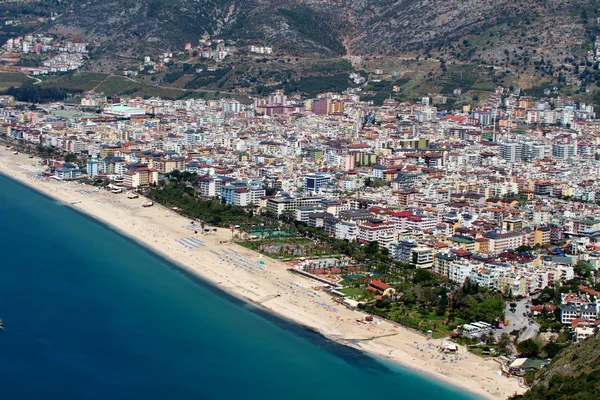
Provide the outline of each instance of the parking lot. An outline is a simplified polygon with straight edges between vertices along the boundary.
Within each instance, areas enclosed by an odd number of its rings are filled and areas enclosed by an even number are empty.
[[[527,315],[529,314],[531,304],[530,299],[526,298],[519,301],[515,301],[516,307],[514,313],[510,308],[510,302],[507,303],[506,310],[506,318],[511,323],[503,328],[495,331],[497,338],[504,332],[509,334],[513,331],[525,328],[525,331],[519,336],[518,341],[523,341],[534,337],[538,334],[540,326],[536,322],[531,320]]]

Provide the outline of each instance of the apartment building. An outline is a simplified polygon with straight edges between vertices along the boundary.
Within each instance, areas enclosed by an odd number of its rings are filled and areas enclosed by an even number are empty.
[[[286,213],[293,213],[290,215],[293,215],[298,207],[307,206],[316,206],[323,199],[319,197],[275,197],[267,199],[267,211],[270,215],[278,217]]]
[[[353,241],[357,239],[359,231],[356,222],[352,221],[339,221],[335,226],[335,236],[337,239]]]
[[[359,231],[358,236],[358,240],[365,242],[378,242],[379,246],[388,248],[390,244],[394,239],[395,233],[395,224],[391,221],[376,219],[372,219],[361,223],[358,226]]]
[[[483,236],[489,240],[489,251],[492,252],[499,253],[506,250],[514,249],[523,245],[524,241],[524,237],[522,233],[518,232],[509,232],[505,233],[490,232]]]
[[[129,165],[123,175],[123,186],[133,188],[145,187],[157,184],[158,180],[158,171],[149,167],[145,165]]]

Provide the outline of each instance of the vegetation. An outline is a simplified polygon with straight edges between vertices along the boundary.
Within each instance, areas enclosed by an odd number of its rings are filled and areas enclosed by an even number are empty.
[[[341,255],[360,265],[364,275],[347,282],[350,294],[368,302],[367,311],[385,318],[422,331],[433,330],[438,338],[448,335],[461,324],[474,321],[496,323],[504,319],[504,301],[502,297],[467,280],[463,286],[456,288],[445,278],[423,269],[416,269],[410,265],[390,260],[387,249],[380,249],[376,242],[366,245],[330,237],[323,229],[309,227],[292,219],[292,215],[286,214],[280,220],[255,213],[253,207],[243,208],[223,204],[216,200],[206,200],[198,198],[195,188],[199,178],[195,173],[174,171],[167,175],[168,181],[164,181],[147,192],[148,197],[166,206],[181,208],[181,213],[191,218],[199,219],[211,225],[222,226],[240,225],[247,234],[239,233],[242,245],[272,256],[284,257],[324,255]],[[373,275],[384,282],[390,282],[397,291],[397,296],[387,297],[374,301],[373,293],[365,290]],[[289,236],[276,239],[247,240],[255,229],[285,231]],[[502,341],[497,344],[490,341],[489,346],[497,345],[502,354],[508,354],[508,344]],[[348,274],[348,264],[339,265],[343,274]]]
[[[27,81],[20,87],[11,87],[2,93],[4,94],[13,96],[18,101],[34,103],[46,103],[48,102],[65,100],[70,94],[77,93],[80,91],[74,91],[61,88],[47,88],[35,85],[31,81]]]
[[[204,200],[198,199],[195,195],[195,191],[192,185],[197,176],[188,172],[179,173],[174,171],[171,178],[165,187],[152,189],[147,194],[149,198],[157,202],[168,206],[182,208],[182,214],[195,219],[200,219],[211,225],[218,226],[228,226],[229,223],[237,223],[247,221],[248,217],[247,213],[241,208],[223,204],[217,200]]]
[[[385,298],[368,307],[368,311],[388,319],[424,332],[431,330],[442,335],[448,335],[461,324],[477,321],[497,323],[504,318],[504,302],[500,295],[494,294],[471,283],[467,280],[463,286],[452,291],[451,286],[447,279],[422,269],[414,269],[406,265],[400,265],[379,278],[385,281],[392,281],[396,290],[402,293],[398,298]]]
[[[481,288],[476,284],[467,279],[461,288],[454,292],[452,298],[451,305],[454,312],[457,317],[464,319],[470,322],[477,321],[482,321],[490,323],[496,323],[504,320],[505,314],[505,304],[501,295],[493,293],[486,289]]]
[[[217,87],[221,87],[224,82],[225,77],[232,71],[232,67],[227,67],[225,68],[220,68],[213,71],[204,71],[196,76],[195,78],[190,81],[186,83],[185,88],[190,89],[195,89],[204,87],[208,87],[212,85],[217,85]]]
[[[40,85],[44,87],[59,87],[67,89],[67,90],[80,91],[90,90],[106,80],[109,75],[108,74],[85,72],[71,72],[59,76],[47,77],[44,80]]]
[[[300,92],[310,96],[315,96],[320,93],[327,92],[342,92],[352,85],[351,84],[348,78],[348,74],[335,74],[337,75],[325,76],[311,76],[288,82],[284,86],[285,92]]]
[[[539,342],[533,339],[527,339],[517,344],[517,349],[519,353],[522,357],[537,357],[541,350],[541,346]]]
[[[522,395],[513,396],[512,400],[563,399],[571,399],[594,400],[600,398],[600,338],[594,337],[573,345],[559,351],[550,364],[533,376],[534,385],[528,392]]]
[[[278,12],[285,16],[288,22],[297,29],[300,34],[315,42],[320,44],[335,53],[341,55],[346,54],[346,49],[335,34],[328,17],[306,6],[296,6],[289,9],[279,9]]]
[[[187,90],[180,88],[161,87],[140,81],[131,80],[121,76],[117,76],[98,73],[82,72],[71,73],[55,77],[46,78],[40,85],[34,85],[45,88],[63,90],[75,94],[94,89],[97,93],[103,93],[108,96],[121,95],[139,96],[145,98],[154,97],[154,96],[172,100],[176,99],[191,98],[204,98],[209,99],[225,97],[228,95],[208,92]]]
[[[20,73],[1,72],[0,75],[0,87],[7,88],[13,86],[19,86],[29,79],[24,74]]]
[[[367,177],[365,180],[365,186],[368,187],[378,188],[388,186],[387,182],[379,178],[375,178]]]

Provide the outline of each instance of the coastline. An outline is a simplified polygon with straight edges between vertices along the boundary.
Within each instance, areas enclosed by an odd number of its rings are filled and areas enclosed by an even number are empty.
[[[306,278],[287,272],[288,266],[276,260],[270,259],[228,241],[231,235],[229,229],[220,229],[215,233],[197,235],[187,227],[189,220],[161,206],[142,208],[145,198],[132,200],[123,195],[103,191],[93,192],[94,188],[76,183],[36,180],[30,176],[36,169],[40,170],[38,158],[28,159],[27,155],[14,155],[3,147],[0,151],[0,173],[30,188],[104,224],[180,269],[185,273],[267,313],[310,329],[335,342],[390,361],[485,398],[502,400],[515,393],[523,392],[516,379],[497,376],[498,364],[494,361],[469,354],[460,346],[460,360],[449,362],[433,357],[437,352],[426,346],[440,344],[440,340],[427,341],[426,337],[377,318],[373,324],[359,324],[354,321],[366,314],[341,307],[335,312],[314,302],[312,291],[303,289],[315,284]],[[253,272],[240,267],[234,267],[224,258],[233,253],[256,264],[261,260],[265,262],[264,273],[260,269]],[[179,240],[192,237],[203,242],[201,246],[184,246]],[[316,300],[332,307],[337,306],[325,293]]]

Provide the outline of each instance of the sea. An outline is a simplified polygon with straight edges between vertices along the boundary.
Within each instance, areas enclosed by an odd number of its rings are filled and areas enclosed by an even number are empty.
[[[4,319],[5,329],[0,331],[0,399],[70,400],[105,399],[199,399],[289,400],[394,398],[406,400],[417,399],[476,399],[474,395],[410,370],[335,343],[309,329],[282,319],[246,303],[183,271],[173,264],[107,226],[0,174],[0,319]]]

